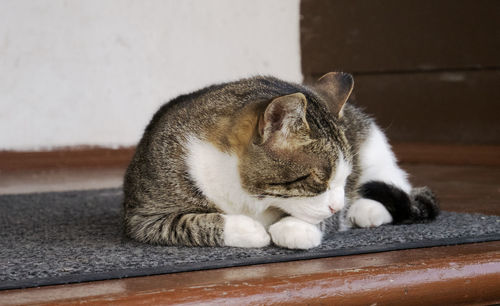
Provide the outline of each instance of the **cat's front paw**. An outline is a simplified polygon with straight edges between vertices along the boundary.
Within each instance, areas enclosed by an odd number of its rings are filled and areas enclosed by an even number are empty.
[[[225,222],[224,227],[224,243],[226,246],[241,247],[263,247],[270,244],[270,237],[263,226],[257,221],[247,216],[241,215],[224,215]]]
[[[279,246],[291,249],[308,249],[319,246],[321,243],[322,237],[322,233],[318,227],[318,226],[308,223],[294,217],[285,217],[270,227],[269,232],[274,243]]]
[[[368,199],[359,199],[351,205],[348,212],[347,217],[353,224],[359,227],[365,228],[366,227],[377,227],[383,224],[390,223],[393,221],[391,214],[388,211],[382,204],[376,201]]]

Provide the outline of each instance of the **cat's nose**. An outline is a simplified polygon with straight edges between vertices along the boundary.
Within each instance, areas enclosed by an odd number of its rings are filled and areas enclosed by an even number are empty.
[[[344,199],[340,198],[342,199],[334,199],[334,200],[330,202],[329,207],[330,212],[333,214],[341,210],[344,206]]]
[[[332,214],[339,211],[343,208],[345,203],[345,198],[344,200],[345,195],[344,188],[342,187],[334,187],[329,194],[328,202],[329,204],[329,209]]]

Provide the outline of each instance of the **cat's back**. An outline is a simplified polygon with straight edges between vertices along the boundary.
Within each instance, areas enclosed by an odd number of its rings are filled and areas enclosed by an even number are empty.
[[[287,82],[273,77],[259,76],[226,83],[209,86],[189,94],[180,95],[162,106],[155,114],[146,128],[137,150],[143,154],[160,151],[167,152],[163,150],[157,150],[161,146],[169,148],[168,152],[174,152],[177,159],[182,152],[186,140],[190,137],[204,138],[224,122],[238,118],[237,114],[243,109],[254,104],[265,103],[277,97],[300,92],[305,94],[312,104],[308,110],[310,117],[326,116],[324,112],[313,110],[318,108],[318,102],[317,93],[312,88],[298,84]],[[348,103],[345,108],[345,116],[342,125],[349,141],[355,143],[363,140],[373,120],[358,108]]]
[[[260,76],[222,84],[213,85],[188,94],[181,95],[168,102],[158,110],[149,124],[146,129],[145,134],[160,126],[162,130],[167,126],[177,129],[182,130],[198,131],[202,128],[207,128],[214,124],[222,117],[230,117],[249,104],[263,101],[267,101],[277,96],[284,95],[300,91],[303,89],[300,85],[288,83],[273,77]]]
[[[182,173],[185,169],[185,159],[187,143],[191,137],[202,139],[209,137],[216,131],[224,123],[237,118],[236,114],[240,113],[246,107],[268,101],[276,97],[306,90],[301,85],[290,83],[271,77],[260,76],[237,81],[209,86],[189,94],[181,95],[163,105],[155,114],[146,128],[137,148],[126,176],[126,180],[132,180],[147,173],[156,173],[158,169]]]
[[[238,114],[243,112],[251,105],[269,101],[275,97],[297,92],[302,90],[302,86],[289,83],[270,77],[256,77],[233,82],[210,86],[192,93],[180,96],[166,103],[155,114],[145,130],[125,175],[124,183],[125,201],[125,206],[131,207],[143,202],[144,198],[155,197],[167,202],[166,193],[171,198],[176,198],[191,201],[196,198],[201,200],[199,192],[189,175],[188,157],[190,153],[190,141],[197,139],[205,140],[209,139],[214,135],[222,135],[218,141],[213,141],[224,145],[235,121],[240,120]]]
[[[371,128],[372,123],[374,122],[373,118],[366,113],[361,107],[355,106],[353,102],[349,102],[344,106],[343,117],[341,123],[345,132],[346,137],[349,141],[350,145],[354,147],[358,147],[361,143],[365,141]]]

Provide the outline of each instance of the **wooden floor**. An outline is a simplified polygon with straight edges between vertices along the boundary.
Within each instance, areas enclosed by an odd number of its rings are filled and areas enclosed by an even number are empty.
[[[121,186],[124,173],[123,167],[116,167],[112,168],[80,168],[76,169],[72,168],[43,169],[35,170],[22,170],[18,171],[12,170],[0,172],[0,194],[32,193],[33,192],[60,191],[88,189],[107,188],[117,187]]]
[[[410,175],[410,179],[415,186],[419,186],[428,185],[435,191],[440,201],[443,210],[472,213],[476,212],[495,215],[500,215],[500,166],[472,166],[409,164],[402,164],[403,168],[407,170]]]
[[[299,304],[340,304],[344,305],[395,304],[484,304],[500,302],[500,241],[467,245],[409,250],[252,266],[105,281],[17,290],[0,291],[0,305],[31,304],[136,304],[155,305],[176,303],[237,304],[269,304],[276,303]],[[406,163],[402,166],[407,170],[414,185],[430,185],[440,197],[442,209],[461,212],[477,212],[500,215],[500,166],[472,166],[417,164]],[[75,169],[3,171],[0,176],[0,194],[110,187],[120,187],[124,170],[122,166],[104,169]]]

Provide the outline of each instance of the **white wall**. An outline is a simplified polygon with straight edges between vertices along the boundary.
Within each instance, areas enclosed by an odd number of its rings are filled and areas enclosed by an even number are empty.
[[[213,83],[256,74],[270,74],[292,81],[301,81],[299,34],[299,0],[226,0],[166,1],[72,0],[1,0],[0,5],[0,150],[39,150],[61,146],[92,145],[113,147],[134,145],[139,139],[145,126],[156,109],[164,102],[175,96]]]

